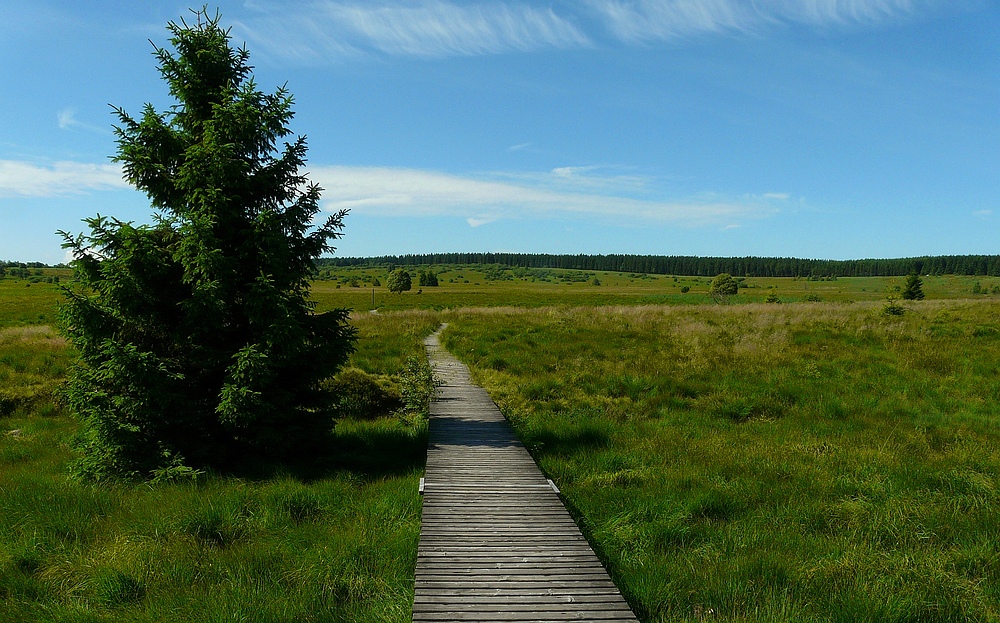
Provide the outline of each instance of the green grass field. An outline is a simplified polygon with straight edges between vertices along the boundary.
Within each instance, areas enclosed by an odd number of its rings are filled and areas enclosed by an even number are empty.
[[[69,479],[68,466],[76,424],[54,401],[54,391],[72,361],[72,352],[50,326],[31,323],[50,318],[57,295],[48,284],[19,285],[1,280],[0,334],[0,622],[221,621],[409,621],[420,512],[417,489],[426,447],[426,420],[394,417],[337,422],[336,446],[329,460],[308,474],[274,472],[244,477],[205,475],[198,483],[98,486]],[[397,375],[407,356],[422,355],[420,339],[439,324],[433,313],[411,312],[390,317],[365,314],[354,320],[363,336],[351,365],[373,375]]]
[[[711,304],[716,302],[709,294],[710,278],[619,273],[615,272],[525,269],[500,271],[481,267],[426,266],[406,269],[412,273],[423,269],[439,274],[439,287],[420,287],[414,282],[411,291],[394,295],[386,289],[386,270],[371,268],[342,268],[328,274],[330,279],[314,282],[314,296],[320,309],[344,307],[360,310],[380,309],[384,311],[415,308],[437,310],[477,307],[513,306],[519,307]],[[889,293],[896,296],[905,281],[904,277],[884,278],[841,278],[831,281],[814,281],[790,278],[745,278],[745,286],[731,302],[762,302],[773,292],[783,302],[801,302],[817,298],[823,302],[883,301]],[[979,282],[981,291],[994,294],[978,295],[979,298],[1000,297],[1000,277],[931,276],[924,278],[924,290],[929,300],[973,297],[973,286]],[[377,278],[381,285],[375,288],[370,284]],[[594,277],[601,285],[592,285]]]
[[[351,306],[361,338],[350,368],[395,388],[410,357],[422,355],[420,340],[443,320],[450,322],[444,338],[505,411],[543,469],[553,478],[642,621],[1000,621],[1000,409],[1000,296],[971,294],[975,283],[990,293],[998,278],[925,277],[926,302],[905,303],[902,317],[881,314],[885,300],[904,279],[748,279],[740,294],[721,306],[708,295],[710,279],[564,271],[503,275],[486,267],[436,267],[441,285],[396,295],[376,286],[376,313],[370,313],[374,270],[346,269],[314,285],[318,309]],[[422,472],[427,427],[421,418],[341,419],[334,456],[309,472],[273,471],[240,477],[208,474],[196,483],[96,487],[68,478],[74,422],[52,397],[74,354],[51,328],[60,294],[55,284],[0,279],[0,621],[407,621],[421,508],[416,483]],[[760,304],[772,291],[787,305]]]
[[[473,366],[475,377],[489,390],[544,470],[558,485],[642,621],[996,621],[1000,615],[1000,488],[1000,306],[995,302],[927,301],[911,305],[904,316],[885,317],[873,303],[525,310],[515,309],[454,313],[444,336],[446,346]]]
[[[33,283],[23,280],[8,279],[0,279],[0,327],[42,324],[49,325],[56,323],[57,308],[62,296],[58,285],[44,282]]]

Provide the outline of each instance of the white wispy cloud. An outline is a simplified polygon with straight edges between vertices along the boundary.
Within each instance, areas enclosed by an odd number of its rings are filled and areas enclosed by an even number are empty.
[[[640,42],[656,40],[676,40],[699,35],[729,32],[755,32],[777,24],[805,24],[815,26],[870,26],[901,18],[932,5],[940,4],[940,0],[657,0],[588,0],[587,4],[600,18],[614,36],[628,42]]]
[[[768,199],[787,200],[790,198],[790,194],[786,192],[767,192],[762,195],[764,198]]]
[[[772,216],[778,212],[772,193],[731,197],[710,193],[679,199],[657,198],[646,177],[591,175],[607,167],[560,167],[547,172],[495,172],[478,175],[458,175],[418,169],[375,167],[320,166],[312,168],[309,177],[323,187],[323,208],[330,211],[347,208],[358,214],[423,217],[447,216],[465,219],[472,228],[507,219],[608,217],[621,222],[669,222],[688,226],[727,225],[737,221]],[[123,178],[120,165],[65,162],[43,165],[25,161],[0,160],[0,197],[54,197],[132,188]]]
[[[478,218],[474,217],[470,217],[466,219],[466,220],[470,227],[477,227],[495,222],[497,219],[493,217],[486,217]]]
[[[654,179],[648,176],[623,173],[626,167],[595,165],[584,166],[564,166],[541,172],[509,171],[497,171],[491,173],[491,177],[514,184],[557,191],[626,196],[647,195],[651,192],[651,186]]]
[[[57,113],[57,124],[60,129],[66,129],[79,128],[94,132],[109,133],[110,130],[103,128],[81,121],[76,118],[76,111],[71,108],[65,108]]]
[[[486,177],[469,177],[431,171],[399,168],[333,166],[313,168],[310,176],[324,188],[324,207],[330,211],[347,208],[357,213],[386,216],[451,216],[465,219],[473,227],[506,218],[607,217],[627,222],[656,221],[693,226],[729,223],[736,219],[760,218],[775,214],[778,210],[766,201],[750,198],[728,200],[715,196],[706,199],[672,200],[638,198],[592,191],[593,187],[584,182],[574,190],[566,187],[554,189],[538,182],[538,177],[520,176],[522,183]],[[548,177],[556,178],[559,174],[549,173]]]
[[[76,123],[78,123],[75,119],[75,112],[71,109],[64,109],[57,114],[58,127],[61,129],[65,129],[70,127]]]
[[[551,8],[540,8],[521,3],[480,2],[475,4],[428,0],[418,2],[395,0],[372,2],[324,0],[324,1],[265,8],[237,24],[236,34],[245,36],[253,43],[280,57],[302,60],[326,60],[369,53],[434,57],[479,55],[553,48],[569,48],[589,45],[589,38],[570,22],[557,15]]]
[[[590,165],[586,166],[572,166],[558,167],[551,170],[552,175],[565,179],[573,178],[582,173],[586,173],[600,169],[600,167],[596,165]]]
[[[49,197],[78,194],[89,191],[128,188],[128,184],[123,180],[121,166],[110,164],[94,164],[74,162],[57,162],[48,166],[22,161],[0,160],[0,197],[20,196],[29,197]]]
[[[782,24],[822,27],[867,27],[881,25],[940,6],[949,6],[944,0],[586,0],[576,3],[560,3],[557,10],[521,0],[462,2],[458,0],[316,0],[309,2],[274,1],[266,3],[247,0],[245,18],[234,22],[234,35],[277,58],[309,63],[323,63],[369,55],[434,57],[467,56],[554,49],[589,47],[608,36],[629,44],[682,40],[696,36],[736,32],[757,34]]]

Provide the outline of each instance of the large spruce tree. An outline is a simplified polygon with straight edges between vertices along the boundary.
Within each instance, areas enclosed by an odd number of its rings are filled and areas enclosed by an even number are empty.
[[[282,87],[270,95],[257,89],[246,49],[231,47],[229,31],[203,10],[195,13],[192,25],[183,20],[167,24],[173,50],[156,49],[159,69],[177,103],[162,114],[147,104],[138,120],[118,108],[118,155],[126,180],[147,194],[156,212],[152,225],[139,226],[100,216],[85,220],[91,232],[74,237],[62,232],[74,255],[80,285],[68,291],[61,326],[81,355],[64,390],[67,403],[82,419],[80,472],[93,477],[147,477],[166,468],[223,468],[248,459],[280,460],[310,452],[333,426],[318,382],[334,373],[350,354],[356,336],[343,309],[316,314],[308,293],[312,263],[341,233],[344,211],[313,227],[321,191],[302,174],[307,144],[302,136],[288,142],[293,97]]]

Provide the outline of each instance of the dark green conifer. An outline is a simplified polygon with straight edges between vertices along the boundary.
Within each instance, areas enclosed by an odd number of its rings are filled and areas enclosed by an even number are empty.
[[[912,273],[908,276],[904,287],[900,296],[905,300],[923,300],[925,295],[922,289],[922,281],[917,273]]]
[[[246,48],[232,49],[228,31],[203,10],[195,13],[195,23],[168,23],[173,51],[156,49],[160,71],[177,103],[162,114],[147,104],[138,120],[118,108],[118,155],[127,181],[147,194],[157,212],[152,225],[139,226],[100,216],[85,220],[91,232],[74,237],[60,231],[73,252],[80,285],[69,291],[62,312],[62,327],[80,354],[80,362],[71,373],[65,391],[66,402],[83,420],[78,471],[92,477],[147,477],[166,468],[224,468],[238,461],[302,456],[329,432],[331,424],[319,382],[333,374],[352,351],[355,334],[343,309],[316,315],[308,293],[312,262],[339,237],[345,212],[334,214],[318,227],[310,226],[319,210],[320,188],[303,177],[307,141],[302,136],[288,142],[293,99],[283,87],[270,94],[261,92],[253,81]]]

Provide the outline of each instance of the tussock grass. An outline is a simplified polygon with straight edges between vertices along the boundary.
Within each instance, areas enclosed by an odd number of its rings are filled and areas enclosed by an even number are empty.
[[[366,312],[353,312],[350,319],[351,324],[358,328],[360,335],[357,345],[357,350],[351,358],[351,364],[371,374],[395,374],[402,368],[407,358],[413,356],[425,357],[422,340],[441,324],[441,314],[435,311],[411,309],[377,314]]]
[[[880,303],[518,309],[449,312],[445,344],[466,362],[505,412],[545,472],[553,478],[643,621],[991,621],[1000,618],[1000,556],[995,547],[1000,528],[1000,374],[1000,307],[994,302],[928,301],[909,304],[903,316],[883,317]]]
[[[995,300],[908,302],[903,317],[879,314],[889,280],[819,282],[762,281],[736,298],[743,302],[776,290],[785,303],[818,293],[823,303],[662,306],[663,302],[707,302],[707,280],[601,276],[602,285],[541,283],[476,283],[476,273],[462,268],[463,281],[398,296],[376,314],[366,313],[371,290],[316,288],[318,306],[354,306],[361,339],[349,366],[393,389],[409,358],[422,355],[420,340],[444,318],[452,324],[445,338],[498,400],[546,472],[559,483],[569,503],[644,621],[987,621],[1000,619],[997,408],[1000,329]],[[0,399],[0,512],[0,621],[407,621],[419,524],[418,479],[422,471],[427,425],[418,417],[348,417],[336,423],[337,446],[329,461],[297,474],[264,469],[255,476],[206,475],[197,482],[94,487],[66,477],[75,424],[51,398],[73,355],[49,325],[59,296],[54,286],[2,280],[0,284]],[[964,295],[972,279],[943,277],[924,280],[929,300]],[[387,312],[387,307],[459,309],[479,309]]]
[[[57,317],[57,306],[62,299],[62,295],[58,285],[43,282],[35,283],[25,280],[18,280],[7,277],[0,280],[0,327],[54,324]],[[60,273],[65,280],[67,271],[59,269],[39,269],[47,273]]]
[[[426,444],[426,420],[368,413],[368,419],[344,418],[335,424],[336,442],[326,460],[293,473],[262,465],[259,474],[235,475],[206,474],[196,482],[97,486],[69,479],[67,467],[76,423],[53,403],[53,393],[73,355],[59,336],[47,326],[9,326],[0,330],[0,401],[5,406],[0,421],[0,622],[53,621],[260,621],[409,621],[420,516],[418,479],[422,475]],[[432,312],[355,317],[362,338],[351,369],[394,379],[409,356],[422,352],[420,340],[438,324]]]
[[[56,412],[52,402],[55,388],[62,379],[73,358],[67,348],[66,341],[47,325],[0,328],[0,417],[21,415],[41,408],[44,415]]]

